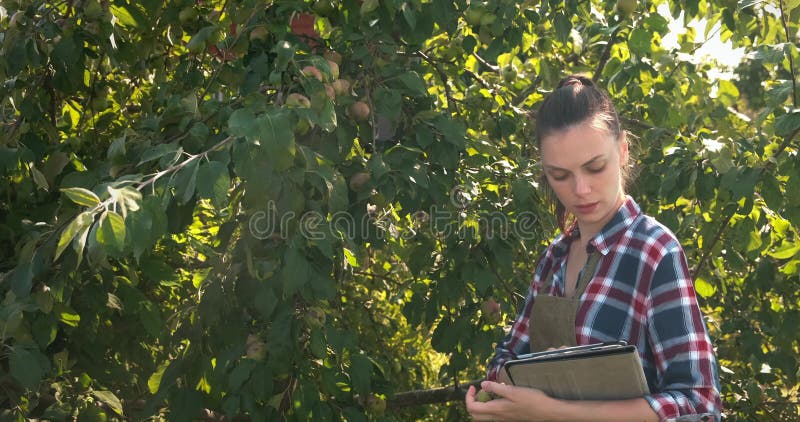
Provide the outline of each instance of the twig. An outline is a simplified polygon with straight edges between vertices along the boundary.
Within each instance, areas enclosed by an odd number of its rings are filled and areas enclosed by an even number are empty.
[[[706,249],[698,262],[692,270],[691,274],[694,278],[698,274],[705,263],[708,259],[712,252],[716,244],[721,240],[723,232],[727,229],[728,224],[735,214],[737,209],[735,207],[726,218],[722,222],[714,237]]]
[[[792,97],[793,105],[796,109],[798,106],[798,99],[796,82],[797,78],[794,67],[792,55],[790,51],[787,55],[789,63],[789,69],[792,76],[791,78],[793,90],[792,91]],[[785,12],[784,9],[784,0],[779,0],[779,6],[781,14],[781,19],[787,42],[790,43],[792,39],[790,35]]]
[[[447,102],[448,111],[452,116],[458,113],[458,109],[455,109],[456,103],[452,96],[451,89],[448,82],[448,77],[437,63],[427,55],[421,51],[418,51],[417,54],[425,60],[431,65],[435,68],[443,85],[445,89],[445,95]]]
[[[610,57],[611,50],[613,46],[616,42],[617,36],[622,27],[622,23],[620,22],[617,27],[612,33],[610,39],[605,48],[601,56],[592,78],[592,81],[597,82],[602,72]]]

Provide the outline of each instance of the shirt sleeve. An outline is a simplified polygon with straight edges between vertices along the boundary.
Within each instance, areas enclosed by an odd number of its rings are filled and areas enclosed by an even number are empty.
[[[716,358],[696,296],[682,247],[675,242],[667,251],[655,268],[650,291],[650,299],[648,332],[658,376],[656,393],[644,396],[661,420],[672,418],[687,414],[710,413],[720,418],[720,400]]]
[[[506,361],[516,358],[517,355],[530,352],[529,339],[529,315],[535,299],[535,290],[533,282],[530,287],[523,307],[513,324],[509,333],[502,342],[496,346],[494,356],[490,361],[487,368],[487,379],[493,381],[497,381],[499,373]]]
[[[541,286],[542,282],[540,274],[552,264],[552,259],[546,251],[539,259],[535,267],[536,268],[533,279],[528,290],[524,304],[505,339],[496,346],[494,355],[487,367],[487,380],[496,381],[504,363],[509,360],[516,358],[519,354],[530,353],[529,323],[530,324],[529,316],[538,291]]]

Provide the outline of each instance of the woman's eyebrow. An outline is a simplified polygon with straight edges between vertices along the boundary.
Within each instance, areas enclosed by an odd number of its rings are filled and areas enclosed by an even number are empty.
[[[604,158],[604,154],[599,154],[582,164],[581,167],[585,167],[592,164],[593,163],[598,160]],[[555,170],[568,171],[568,170],[557,166],[549,165],[544,165],[544,168],[550,170]]]

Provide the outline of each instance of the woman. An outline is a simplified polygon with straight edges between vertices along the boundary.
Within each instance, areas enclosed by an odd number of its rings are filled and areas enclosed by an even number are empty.
[[[629,157],[627,140],[614,107],[608,96],[584,76],[570,76],[560,82],[557,89],[545,99],[537,116],[537,138],[546,184],[552,191],[561,232],[540,258],[524,305],[507,338],[498,346],[482,388],[498,397],[486,403],[475,401],[476,389],[471,386],[466,397],[467,409],[476,420],[656,421],[676,418],[681,415],[709,413],[719,418],[720,401],[716,363],[711,343],[696,298],[683,250],[672,232],[652,218],[641,213],[639,205],[623,191]],[[495,383],[504,362],[520,354],[567,346],[591,344],[622,339],[637,346],[651,394],[636,399],[611,401],[568,401],[551,398],[538,390]]]

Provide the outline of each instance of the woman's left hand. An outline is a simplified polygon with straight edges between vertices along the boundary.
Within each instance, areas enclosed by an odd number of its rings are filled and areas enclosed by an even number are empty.
[[[523,420],[529,421],[550,420],[555,413],[555,407],[559,405],[559,401],[548,396],[539,390],[523,387],[519,387],[488,381],[482,381],[481,388],[486,391],[495,394],[496,398],[487,402],[480,402],[476,400],[477,389],[471,385],[466,396],[466,406],[468,411],[473,418],[480,421],[487,420],[516,421]]]

